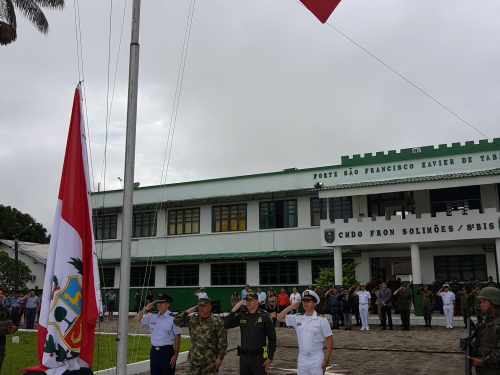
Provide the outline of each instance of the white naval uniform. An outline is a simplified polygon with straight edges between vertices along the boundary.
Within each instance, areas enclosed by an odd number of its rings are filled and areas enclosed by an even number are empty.
[[[324,360],[323,343],[326,337],[332,336],[330,325],[327,319],[320,316],[314,311],[312,316],[307,316],[303,314],[286,315],[286,325],[294,327],[296,331],[299,345],[299,354],[297,364],[297,375],[324,375],[321,366]]]
[[[453,302],[456,298],[454,293],[450,291],[446,292],[442,291],[441,293],[440,291],[439,297],[441,297],[443,301],[443,311],[445,316],[446,322],[446,327],[449,328],[453,328],[453,317],[454,315]]]
[[[369,330],[368,317],[369,299],[371,299],[371,293],[365,290],[364,292],[360,290],[355,293],[357,294],[355,295],[359,297],[359,311],[362,324],[362,330]]]

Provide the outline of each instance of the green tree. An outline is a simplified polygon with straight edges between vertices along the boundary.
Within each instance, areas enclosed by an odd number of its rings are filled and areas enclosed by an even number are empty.
[[[316,286],[322,288],[323,292],[329,290],[335,283],[335,275],[334,268],[320,268],[319,277],[315,280]],[[356,274],[356,266],[360,263],[354,259],[353,261],[345,262],[342,267],[343,271],[343,285],[348,288],[353,285],[357,283]]]
[[[15,285],[15,263],[14,259],[10,258],[8,254],[4,251],[0,251],[0,287],[1,287],[7,290],[14,291]],[[31,271],[27,265],[23,262],[19,260],[18,264],[19,290],[26,290],[27,286],[26,284],[29,280],[30,274],[31,276]]]
[[[16,209],[9,206],[0,205],[0,239],[7,239],[12,240],[15,234],[19,234],[18,238],[20,241],[40,243],[50,243],[50,236],[47,236],[47,231],[42,224],[36,222],[36,220],[28,214],[24,214]],[[32,224],[31,228],[28,224]]]
[[[62,10],[64,7],[64,0],[0,0],[0,44],[5,45],[9,44],[17,39],[17,32],[16,9],[20,13],[30,22],[34,25],[37,30],[44,34],[47,34],[49,30],[48,22],[41,8],[56,9]]]

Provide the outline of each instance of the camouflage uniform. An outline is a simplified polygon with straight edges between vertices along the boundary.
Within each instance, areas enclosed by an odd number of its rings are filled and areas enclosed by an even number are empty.
[[[422,312],[424,317],[425,323],[425,327],[431,327],[432,314],[435,302],[434,293],[428,290],[427,291],[423,290],[424,286],[422,286],[416,291],[416,295],[421,296],[421,302]]]
[[[481,309],[481,302],[474,290],[470,295],[471,301],[471,305],[475,314],[477,318],[478,323],[480,323],[482,321],[483,315]]]
[[[461,289],[461,284],[460,284],[457,282],[451,282],[452,283],[449,283],[450,289],[455,295],[457,297]],[[458,316],[460,311],[460,299],[456,299],[456,301],[454,311],[454,316]]]
[[[8,318],[8,310],[2,305],[0,305],[0,373],[1,373],[3,361],[5,357],[6,351],[6,340],[7,330],[10,325],[12,323]]]
[[[410,320],[410,311],[411,301],[413,301],[413,297],[411,293],[407,290],[406,291],[400,290],[398,293],[398,299],[399,297],[398,304],[399,304],[401,320],[402,320],[403,330],[409,330]]]
[[[498,311],[492,316],[486,316],[483,324],[478,328],[479,332],[477,337],[473,342],[474,356],[483,360],[483,365],[475,367],[477,375],[492,375],[500,373],[500,311]]]
[[[188,358],[189,368],[189,374],[209,375],[216,374],[215,366],[215,362],[217,358],[223,359],[227,352],[227,330],[224,328],[222,320],[211,314],[206,318],[202,318],[197,315],[189,316],[185,310],[174,318],[174,324],[179,327],[189,327],[190,337],[190,345]]]
[[[317,313],[318,314],[324,314],[324,312],[326,304],[326,298],[325,294],[321,292],[317,292],[317,288],[315,291],[318,295],[320,298],[320,302],[316,305],[315,310]]]

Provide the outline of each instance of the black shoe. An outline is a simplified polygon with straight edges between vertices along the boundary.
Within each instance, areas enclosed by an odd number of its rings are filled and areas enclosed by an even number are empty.
[[[391,330],[393,330],[393,327],[388,328]]]
[[[349,330],[349,328],[344,328],[344,330]]]
[[[387,329],[384,327],[381,328],[382,331]]]

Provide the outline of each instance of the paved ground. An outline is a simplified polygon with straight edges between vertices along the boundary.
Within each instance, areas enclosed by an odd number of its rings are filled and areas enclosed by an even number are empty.
[[[370,331],[360,331],[358,327],[353,327],[353,331],[333,330],[334,348],[330,362],[330,372],[361,375],[390,374],[399,375],[426,374],[453,375],[463,373],[464,356],[459,347],[459,338],[464,337],[466,332],[462,327],[457,327],[451,330],[441,326],[430,329],[419,326],[412,326],[409,332],[401,331],[399,326],[395,326],[394,331],[381,331],[375,319],[370,320],[376,323],[370,325]],[[269,374],[281,374],[288,373],[287,369],[296,369],[298,350],[295,329],[277,327],[278,348]],[[240,340],[239,329],[233,329],[228,332],[229,351],[219,372],[220,375],[233,374],[239,374],[238,359],[235,349]],[[112,321],[100,323],[100,332],[117,332],[117,318]],[[148,334],[148,329],[132,322],[130,318],[129,325],[129,334]],[[182,364],[177,367],[176,374],[187,374],[187,364]],[[189,335],[187,329],[183,327],[183,335]],[[140,375],[150,375],[148,372]],[[440,319],[436,316],[436,323]]]

